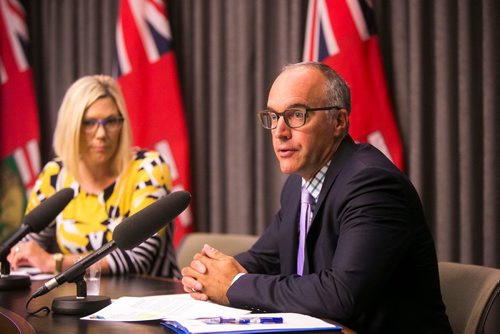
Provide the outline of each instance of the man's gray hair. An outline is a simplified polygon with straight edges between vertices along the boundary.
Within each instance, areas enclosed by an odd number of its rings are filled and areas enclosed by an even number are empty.
[[[291,69],[301,67],[310,67],[318,69],[326,78],[326,99],[325,103],[329,106],[338,106],[347,110],[348,114],[350,114],[351,108],[351,102],[350,89],[344,79],[334,70],[329,66],[325,64],[317,62],[303,62],[292,64],[283,67],[282,72]]]

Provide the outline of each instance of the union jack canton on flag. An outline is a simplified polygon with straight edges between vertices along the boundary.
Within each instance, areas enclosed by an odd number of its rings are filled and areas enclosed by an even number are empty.
[[[351,88],[352,98],[352,110],[350,116],[350,134],[356,142],[369,142],[380,150],[402,170],[404,166],[402,144],[389,97],[381,58],[379,42],[376,30],[373,10],[370,1],[360,0],[309,0],[305,42],[303,57],[304,61],[320,61],[332,67],[343,77]]]
[[[166,6],[162,0],[122,0],[119,11],[116,36],[117,52],[117,76],[124,95],[131,122],[134,138],[134,144],[144,148],[151,148],[159,152],[169,165],[173,183],[173,191],[182,190],[190,191],[189,168],[189,151],[188,134],[184,114],[174,54],[172,50],[172,37],[166,13]],[[191,231],[192,220],[191,207],[187,208],[175,221],[174,244],[178,244],[185,234]]]
[[[39,129],[37,105],[32,77],[32,73],[28,58],[29,39],[24,8],[18,0],[0,0],[0,206],[0,243],[13,232],[17,229],[23,218],[26,205],[27,196],[30,192],[40,171]]]

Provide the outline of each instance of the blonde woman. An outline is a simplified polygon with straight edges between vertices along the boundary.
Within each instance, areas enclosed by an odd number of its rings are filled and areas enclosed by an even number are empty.
[[[99,248],[111,239],[114,228],[126,218],[167,194],[171,186],[170,170],[158,152],[140,150],[131,148],[132,138],[130,124],[122,94],[116,81],[105,75],[84,76],[72,84],[66,93],[59,111],[53,145],[57,158],[45,165],[35,185],[29,200],[27,213],[58,190],[67,187],[74,189],[74,198],[56,219],[55,223],[38,234],[31,234],[11,250],[8,259],[13,268],[26,265],[36,267],[45,272],[56,272],[67,269],[80,257]],[[111,274],[142,273],[170,277],[179,277],[172,241],[172,224],[168,224],[167,229],[158,235],[153,236],[131,251],[116,250],[102,259],[102,272]]]

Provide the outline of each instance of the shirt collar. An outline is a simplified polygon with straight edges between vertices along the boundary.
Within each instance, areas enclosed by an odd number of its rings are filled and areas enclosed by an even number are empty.
[[[331,160],[329,160],[314,176],[314,177],[307,181],[306,180],[302,178],[302,187],[306,187],[306,188],[310,194],[314,197],[316,203],[317,201],[320,193],[325,180],[326,174],[331,162]]]

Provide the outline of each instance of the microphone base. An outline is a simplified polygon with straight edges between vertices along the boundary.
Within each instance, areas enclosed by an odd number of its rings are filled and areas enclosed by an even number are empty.
[[[30,288],[31,284],[31,280],[29,276],[21,275],[7,275],[9,276],[4,276],[0,277],[0,290],[25,289]]]
[[[107,306],[111,304],[111,298],[104,296],[88,296],[84,298],[78,298],[74,296],[55,297],[52,303],[52,310],[55,314],[70,315],[74,315],[85,316],[94,313]]]

